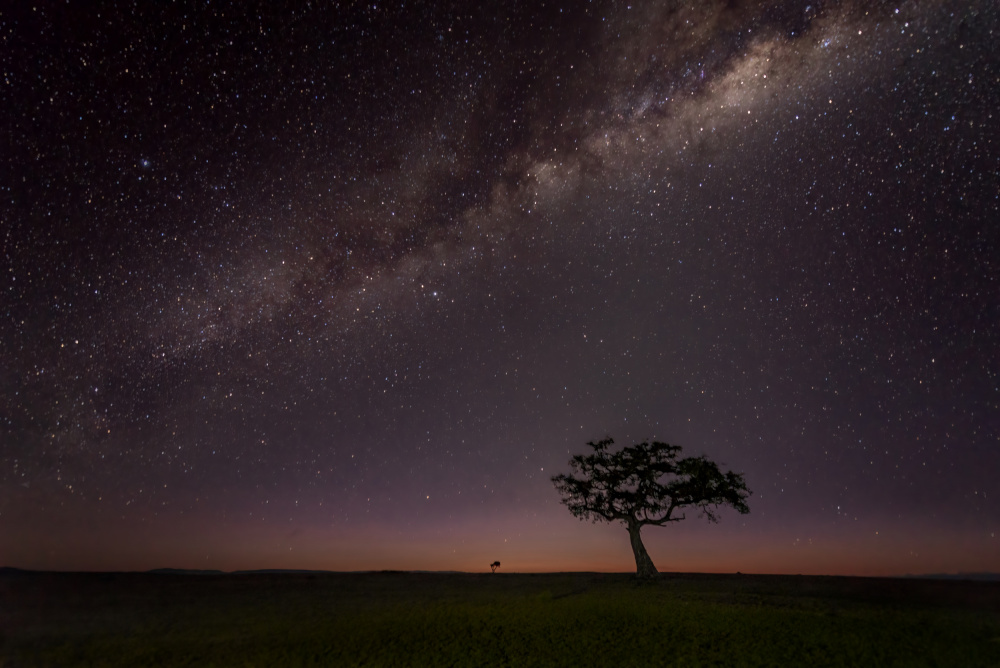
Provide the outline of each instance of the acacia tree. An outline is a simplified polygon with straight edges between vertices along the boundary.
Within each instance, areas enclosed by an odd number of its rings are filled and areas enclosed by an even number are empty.
[[[576,517],[593,521],[623,522],[628,530],[639,577],[655,576],[657,571],[641,540],[640,530],[643,525],[661,526],[685,519],[686,514],[675,514],[680,510],[694,507],[710,522],[718,522],[718,506],[730,506],[742,514],[750,512],[745,500],[752,494],[747,488],[742,474],[721,471],[716,463],[703,456],[678,459],[682,447],[659,442],[644,442],[612,451],[613,439],[608,438],[588,444],[593,450],[592,454],[574,455],[569,462],[575,476],[562,474],[551,477],[562,497],[562,501]]]

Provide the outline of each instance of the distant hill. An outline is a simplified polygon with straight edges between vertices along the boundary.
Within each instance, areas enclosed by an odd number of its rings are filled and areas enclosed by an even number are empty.
[[[981,572],[977,573],[960,573],[950,574],[946,573],[932,574],[919,574],[917,575],[909,574],[902,577],[912,579],[928,579],[951,580],[985,581],[994,582],[1000,582],[1000,573],[990,572]]]
[[[257,569],[253,570],[242,570],[234,571],[230,574],[237,575],[260,574],[324,574],[333,573],[336,571],[298,569]]]
[[[225,574],[224,571],[218,570],[177,569],[173,568],[160,568],[158,569],[154,569],[145,572],[152,574],[188,575],[220,575]]]
[[[328,574],[368,574],[372,573],[393,574],[438,573],[443,574],[450,574],[461,573],[457,571],[391,571],[387,570],[375,571],[340,571],[297,569],[260,569],[229,571],[212,569],[157,568],[146,571],[112,572],[98,571],[93,573],[105,575],[132,573],[160,575],[243,575],[264,574],[313,575]],[[57,573],[61,571],[34,571],[34,570],[0,566],[0,577],[8,576],[31,575],[42,573]],[[87,572],[65,571],[64,573],[85,573]]]
[[[462,573],[459,571],[431,571],[425,570],[403,571],[390,570],[370,571],[339,571],[317,570],[275,569],[257,569],[255,570],[243,570],[231,572],[235,575],[258,574],[343,574],[347,573],[360,574],[380,573],[383,574],[425,574],[429,573],[448,574]]]

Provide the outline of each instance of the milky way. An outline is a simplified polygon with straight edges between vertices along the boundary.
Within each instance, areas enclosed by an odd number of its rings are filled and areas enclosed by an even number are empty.
[[[28,6],[0,13],[3,133],[0,335],[0,565],[62,569],[215,568],[434,569],[483,570],[497,558],[510,570],[630,570],[632,556],[622,528],[578,523],[561,505],[549,479],[593,438],[668,440],[745,473],[752,513],[650,531],[645,541],[660,570],[889,574],[997,569],[1000,559],[1000,279],[1000,60],[995,51],[1000,12],[992,2],[747,2],[361,4],[316,6],[113,3]]]

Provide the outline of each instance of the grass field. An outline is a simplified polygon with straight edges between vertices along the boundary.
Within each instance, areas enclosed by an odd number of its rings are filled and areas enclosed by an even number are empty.
[[[0,666],[613,666],[1000,666],[1000,583],[822,577],[718,575],[664,575],[648,583],[621,574],[428,574],[414,573],[206,575],[5,573],[0,576]]]

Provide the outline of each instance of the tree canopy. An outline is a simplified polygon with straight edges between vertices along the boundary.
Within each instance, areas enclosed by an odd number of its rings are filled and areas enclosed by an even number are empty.
[[[657,572],[641,541],[640,530],[643,525],[662,525],[685,519],[684,509],[694,508],[710,522],[717,522],[719,506],[730,506],[743,515],[750,511],[746,501],[751,493],[747,488],[742,474],[720,470],[718,464],[704,456],[680,458],[682,447],[656,441],[640,443],[613,451],[614,439],[607,439],[588,443],[593,453],[574,455],[569,463],[574,474],[553,476],[552,481],[562,496],[562,501],[574,516],[592,521],[622,522],[628,527],[639,575],[652,575]]]

